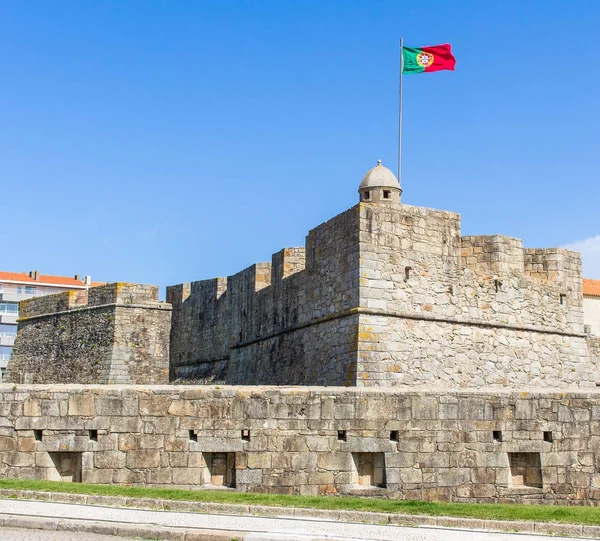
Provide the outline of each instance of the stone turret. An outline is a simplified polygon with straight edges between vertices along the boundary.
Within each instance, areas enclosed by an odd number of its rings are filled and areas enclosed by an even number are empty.
[[[399,182],[392,172],[381,164],[381,160],[378,160],[378,165],[368,171],[362,180],[359,187],[360,201],[366,202],[385,203],[399,203],[401,198],[402,190]]]

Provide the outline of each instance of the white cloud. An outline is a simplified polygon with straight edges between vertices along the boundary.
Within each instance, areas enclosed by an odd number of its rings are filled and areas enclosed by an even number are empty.
[[[583,277],[590,278],[600,279],[600,235],[598,235],[587,239],[573,242],[564,246],[567,249],[579,252],[582,254],[583,269]]]

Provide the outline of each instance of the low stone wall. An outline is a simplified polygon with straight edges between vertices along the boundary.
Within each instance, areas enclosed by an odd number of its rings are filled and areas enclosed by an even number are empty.
[[[534,502],[589,504],[600,500],[600,392],[496,391],[492,392],[459,390],[446,392],[412,389],[287,387],[233,387],[62,385],[0,385],[0,477],[5,477],[198,488],[219,486],[241,491],[304,494],[353,494],[412,499],[495,502]]]

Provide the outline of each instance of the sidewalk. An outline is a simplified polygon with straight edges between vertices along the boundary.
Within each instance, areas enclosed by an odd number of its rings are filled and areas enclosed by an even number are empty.
[[[74,531],[178,541],[228,541],[235,539],[242,541],[274,539],[359,539],[379,541],[454,539],[464,541],[466,534],[470,540],[485,540],[524,539],[510,534],[483,532],[489,530],[538,534],[570,535],[572,539],[599,538],[600,527],[562,524],[543,524],[531,522],[503,522],[445,517],[417,516],[344,511],[335,511],[158,500],[138,500],[120,497],[105,497],[68,494],[1,490],[0,497],[19,498],[0,500],[0,526],[5,527]],[[466,528],[472,529],[467,535]]]

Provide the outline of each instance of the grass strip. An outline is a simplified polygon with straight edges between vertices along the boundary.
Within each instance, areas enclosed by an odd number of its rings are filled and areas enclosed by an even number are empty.
[[[50,481],[15,479],[0,479],[0,488],[5,489],[25,490],[105,496],[115,496],[198,502],[273,506],[336,510],[379,512],[380,513],[443,516],[489,520],[531,521],[591,525],[600,525],[600,507],[509,504],[488,504],[466,503],[432,502],[336,496],[304,496],[248,493],[204,490],[192,490],[111,485],[69,483]]]

